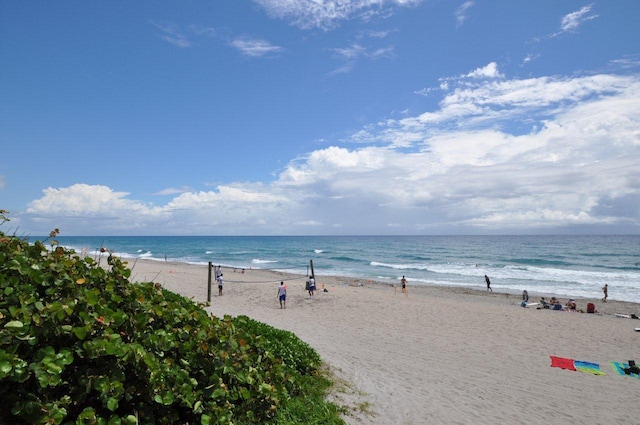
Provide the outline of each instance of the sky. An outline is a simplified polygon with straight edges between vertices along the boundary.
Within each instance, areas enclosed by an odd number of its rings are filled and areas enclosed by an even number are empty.
[[[0,209],[7,210],[10,221],[0,226],[5,233],[40,236],[56,228],[65,236],[156,235],[267,235],[640,234],[640,5],[638,0],[595,1],[553,0],[266,0],[18,1],[0,0]]]

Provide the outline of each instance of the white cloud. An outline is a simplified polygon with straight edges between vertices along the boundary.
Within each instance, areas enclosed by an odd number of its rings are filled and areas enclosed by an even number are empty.
[[[183,28],[171,22],[157,22],[151,21],[152,25],[161,31],[157,36],[161,39],[177,47],[182,48],[192,47],[197,44],[191,39],[200,41],[210,39],[222,39],[244,55],[252,57],[260,57],[274,55],[282,52],[284,49],[265,40],[246,36],[241,36],[229,41],[229,38],[214,28],[192,24]]]
[[[570,77],[546,77],[522,79],[475,77],[500,75],[496,67],[488,66],[447,82],[439,107],[416,115],[369,125],[353,135],[353,144],[323,148],[291,161],[272,182],[222,184],[212,191],[185,191],[160,207],[133,200],[131,195],[105,186],[74,185],[66,188],[47,188],[41,198],[33,201],[21,220],[22,226],[42,226],[42,232],[67,225],[80,234],[94,231],[137,234],[324,234],[347,231],[356,234],[406,233],[557,232],[577,226],[604,226],[619,232],[638,232],[640,223],[640,76],[607,74]]]
[[[244,55],[252,57],[259,57],[276,54],[282,52],[284,48],[272,44],[265,40],[246,37],[239,37],[232,41],[230,44],[237,49]]]
[[[592,14],[591,11],[593,4],[583,7],[577,11],[569,13],[563,17],[562,17],[559,30],[544,37],[533,37],[530,42],[537,43],[557,37],[570,32],[575,32],[586,22],[600,17],[596,14]],[[540,58],[540,54],[529,53],[523,61],[523,65],[534,59]]]
[[[316,28],[327,29],[334,27],[341,21],[357,16],[367,19],[376,14],[387,14],[389,8],[410,6],[422,3],[424,0],[255,0],[253,1],[263,7],[270,16],[291,21],[295,25],[304,29]]]
[[[458,27],[462,26],[467,19],[468,17],[467,12],[469,8],[470,8],[474,5],[474,1],[466,1],[456,9],[455,14],[456,19],[456,23]]]
[[[585,22],[594,19],[598,17],[598,15],[590,14],[593,5],[583,6],[580,10],[568,14],[563,17],[561,23],[561,32],[571,31],[575,30]]]
[[[332,71],[329,75],[343,74],[351,72],[355,67],[357,62],[363,58],[374,60],[386,58],[393,58],[395,55],[395,46],[370,47],[366,47],[359,43],[353,43],[347,47],[327,49],[333,52],[338,59],[345,61],[342,65]]]
[[[182,32],[177,25],[171,23],[161,22],[156,22],[152,21],[151,24],[160,30],[160,34],[157,34],[159,38],[177,47],[183,48],[192,47],[193,43],[187,38],[187,35]]]
[[[485,66],[486,67],[478,68],[471,72],[466,75],[467,77],[476,78],[497,78],[502,77],[498,70],[497,64],[494,62],[492,62]]]
[[[163,196],[170,195],[174,195],[186,192],[188,192],[192,189],[188,186],[184,186],[180,188],[166,188],[157,192],[156,195]]]
[[[362,55],[366,52],[365,48],[358,44],[352,44],[351,46],[343,48],[334,48],[330,50],[336,53],[340,57],[344,59],[349,60],[355,59]]]
[[[539,58],[541,56],[538,54],[530,53],[526,55],[522,62],[523,66],[524,65],[535,60]]]

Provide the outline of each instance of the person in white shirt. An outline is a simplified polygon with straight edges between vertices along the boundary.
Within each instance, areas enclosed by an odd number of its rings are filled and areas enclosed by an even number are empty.
[[[287,289],[286,286],[282,280],[278,288],[277,297],[279,300],[281,309],[285,308],[286,310],[286,293]]]

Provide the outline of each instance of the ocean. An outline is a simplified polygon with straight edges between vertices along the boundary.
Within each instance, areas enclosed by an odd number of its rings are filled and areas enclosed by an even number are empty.
[[[59,237],[55,239],[62,245],[93,256],[103,247],[124,258],[141,258],[159,261],[172,261],[206,265],[210,262],[227,267],[268,269],[307,274],[312,259],[316,276],[331,275],[345,276],[358,279],[397,283],[405,275],[410,285],[426,285],[486,288],[484,275],[490,276],[494,291],[520,293],[525,290],[565,297],[579,297],[602,298],[602,285],[609,285],[609,299],[640,303],[640,235],[625,236],[399,236],[221,237],[210,236],[194,237]]]

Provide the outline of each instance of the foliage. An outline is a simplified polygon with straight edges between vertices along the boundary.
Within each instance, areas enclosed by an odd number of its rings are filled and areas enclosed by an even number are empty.
[[[206,424],[296,423],[305,421],[287,414],[287,406],[298,406],[306,393],[326,388],[330,383],[317,375],[320,359],[315,351],[292,334],[243,317],[210,317],[200,306],[151,282],[129,283],[130,269],[119,259],[109,254],[106,265],[91,257],[81,258],[50,240],[51,250],[42,242],[30,243],[25,239],[0,233],[0,397],[4,406],[0,411],[0,423],[61,424]],[[333,405],[323,403],[321,393],[316,400],[321,411],[330,411],[326,423],[341,423]],[[9,220],[1,210],[0,222]]]

